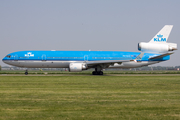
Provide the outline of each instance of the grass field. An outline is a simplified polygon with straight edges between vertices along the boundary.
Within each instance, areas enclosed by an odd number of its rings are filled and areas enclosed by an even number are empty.
[[[55,119],[60,120],[76,120],[99,119],[101,120],[116,119],[141,120],[171,120],[180,119],[180,76],[0,76],[0,119],[6,120],[7,119],[13,119],[22,120],[20,119],[34,120],[38,119],[42,120],[47,119],[51,120]]]
[[[125,70],[106,70],[104,71],[103,71],[105,75],[108,74],[180,74],[180,71],[174,70],[162,70],[146,71],[141,71]],[[65,74],[78,75],[76,74],[83,75],[91,75],[93,70],[89,70],[80,72],[76,72],[62,71],[57,71],[59,70],[55,71],[45,70],[44,71],[34,70],[30,70],[27,72],[31,75],[36,75],[37,73],[37,75],[41,74],[39,75],[48,74],[52,75],[56,74],[54,75],[61,74]],[[5,74],[19,74],[24,75],[25,71],[26,70],[2,70],[1,72],[0,70],[0,75]]]

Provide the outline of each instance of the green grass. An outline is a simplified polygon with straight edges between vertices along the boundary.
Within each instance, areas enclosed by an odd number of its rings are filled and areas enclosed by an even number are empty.
[[[138,71],[122,70],[106,70],[108,71],[103,71],[105,75],[106,74],[180,74],[180,71],[172,70],[166,70],[168,71],[162,70],[146,71]],[[92,74],[92,71],[94,70],[89,70],[80,72],[76,72],[62,71],[49,71],[51,70],[47,71],[49,70],[43,71],[33,70],[29,70],[28,73],[31,74],[35,75],[38,74],[51,74],[49,75],[54,74],[73,74],[71,75],[79,74],[88,75]],[[24,74],[25,72],[25,70],[2,70],[4,71],[0,71],[0,75],[3,74]]]
[[[141,120],[169,120],[180,119],[180,76],[0,76],[0,119],[4,120],[8,119],[12,120],[13,119],[21,120],[20,119],[34,120],[38,119],[42,120],[46,119],[69,120],[77,120],[98,119],[105,120],[116,119]]]

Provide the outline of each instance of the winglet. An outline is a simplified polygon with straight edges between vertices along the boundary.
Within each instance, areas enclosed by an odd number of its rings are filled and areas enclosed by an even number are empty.
[[[144,54],[142,51],[135,59],[136,60],[141,60]]]
[[[141,60],[144,54],[142,51],[141,53],[132,61],[137,62],[137,60]]]

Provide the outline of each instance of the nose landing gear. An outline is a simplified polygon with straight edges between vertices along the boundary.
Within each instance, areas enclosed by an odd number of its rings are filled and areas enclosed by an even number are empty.
[[[28,70],[26,70],[25,73],[25,75],[28,75]]]

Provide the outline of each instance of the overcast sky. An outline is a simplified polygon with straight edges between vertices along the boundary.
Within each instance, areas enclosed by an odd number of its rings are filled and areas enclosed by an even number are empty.
[[[180,0],[104,0],[0,0],[0,65],[5,66],[5,65],[2,61],[3,57],[9,53],[17,51],[30,50],[91,50],[114,51],[138,51],[137,46],[139,42],[149,42],[159,30],[165,25],[174,25],[173,29],[168,40],[170,42],[179,44],[180,28]],[[162,63],[156,64],[154,65],[171,66],[175,66],[180,65],[180,53],[178,49],[172,56],[170,60]]]

